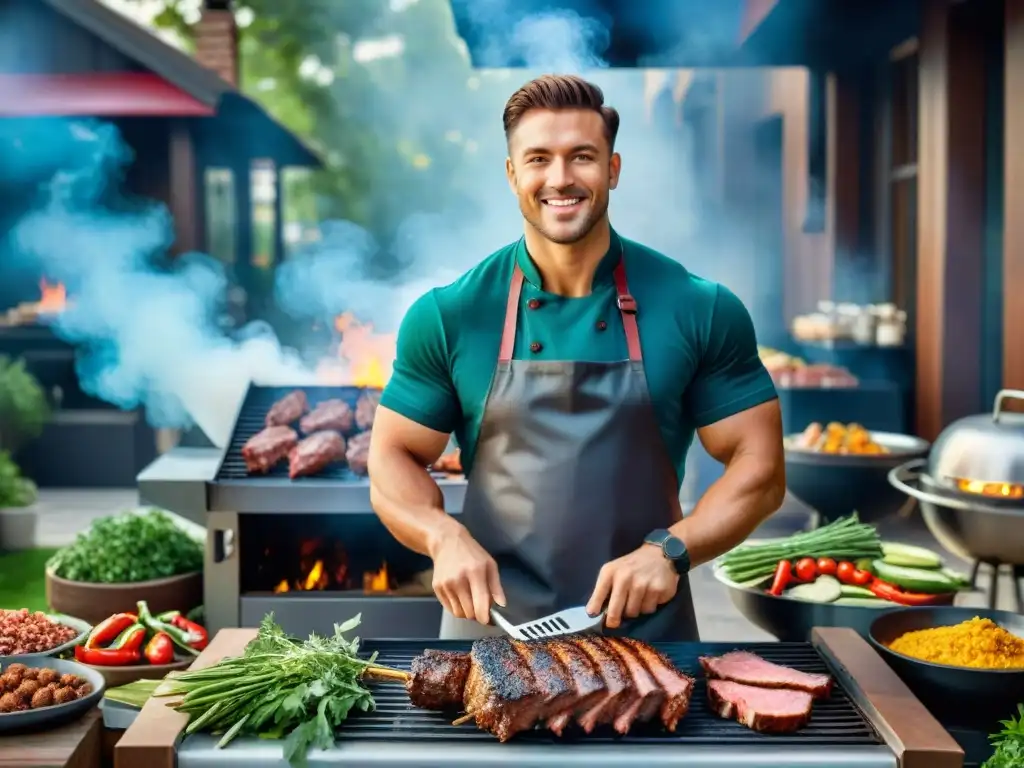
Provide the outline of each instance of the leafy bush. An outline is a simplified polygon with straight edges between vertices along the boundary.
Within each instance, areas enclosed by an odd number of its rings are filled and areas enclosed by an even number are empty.
[[[50,417],[50,406],[43,391],[35,377],[27,370],[23,360],[12,361],[9,357],[0,356],[0,448],[14,453],[25,441],[39,436]]]
[[[37,497],[37,488],[31,480],[23,477],[18,467],[6,451],[0,451],[0,509],[25,507],[33,504]]]

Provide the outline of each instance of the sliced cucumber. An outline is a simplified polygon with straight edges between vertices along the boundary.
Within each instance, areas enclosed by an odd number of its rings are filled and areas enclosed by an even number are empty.
[[[892,607],[894,604],[888,601],[876,598],[869,599],[862,597],[842,597],[834,602],[837,605],[873,608],[879,608]]]
[[[957,583],[960,588],[969,588],[971,585],[969,576],[961,572],[944,567],[940,571],[953,581]]]
[[[943,564],[942,558],[930,550],[920,547],[897,543],[882,543],[883,561],[892,565],[907,567],[927,569],[940,569]]]
[[[843,597],[872,599],[877,600],[879,599],[867,588],[862,586],[841,584],[841,592]]]
[[[938,594],[956,591],[962,587],[961,583],[951,578],[940,570],[909,567],[894,565],[882,560],[875,560],[873,564],[875,575],[880,579],[909,591],[921,593]]]
[[[833,603],[842,596],[841,586],[837,579],[827,575],[818,577],[814,582],[795,586],[785,592],[785,596],[816,603]]]

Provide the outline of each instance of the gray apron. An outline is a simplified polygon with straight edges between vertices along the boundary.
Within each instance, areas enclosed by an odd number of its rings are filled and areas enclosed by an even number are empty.
[[[511,281],[499,357],[487,397],[477,448],[460,519],[482,547],[496,559],[507,600],[503,613],[514,623],[532,620],[561,609],[587,604],[603,565],[638,548],[651,530],[668,527],[681,518],[678,481],[655,416],[646,381],[633,297],[629,293],[622,256],[614,272],[619,307],[630,359],[614,362],[512,360],[524,276],[517,263]],[[676,596],[653,613],[606,631],[649,641],[699,641],[688,576],[681,576]],[[445,612],[439,636],[446,639],[472,639],[501,632],[471,620],[458,619]]]

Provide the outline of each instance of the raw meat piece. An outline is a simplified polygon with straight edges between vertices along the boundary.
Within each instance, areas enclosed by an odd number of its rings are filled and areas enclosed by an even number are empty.
[[[718,679],[707,680],[708,698],[711,708],[721,717],[735,720],[755,731],[770,733],[787,733],[796,731],[809,724],[814,697],[807,692],[783,688],[764,688]]]
[[[372,432],[365,432],[356,435],[350,438],[345,456],[351,470],[359,474],[366,475],[368,471],[368,455]]]
[[[356,404],[355,413],[355,420],[357,428],[363,431],[372,429],[376,410],[380,401],[381,391],[376,389],[366,389],[359,397]]]
[[[714,678],[767,688],[784,688],[805,691],[817,698],[828,696],[833,682],[829,675],[807,673],[769,662],[754,654],[746,651],[733,651],[718,657],[700,657],[699,661],[706,675],[710,678]]]
[[[316,474],[332,463],[343,459],[345,455],[345,441],[337,432],[326,431],[315,433],[305,438],[294,447],[289,454],[289,477],[293,479],[298,477]]]
[[[330,399],[320,403],[300,420],[300,428],[303,433],[308,435],[318,431],[333,430],[343,433],[351,432],[354,424],[354,415],[347,403],[339,399]]]
[[[294,430],[287,426],[271,426],[261,431],[248,440],[241,450],[242,456],[250,473],[265,473],[286,456],[297,445],[298,435]]]
[[[269,427],[290,425],[308,411],[309,407],[307,396],[303,390],[295,390],[272,405],[265,418],[265,425]]]

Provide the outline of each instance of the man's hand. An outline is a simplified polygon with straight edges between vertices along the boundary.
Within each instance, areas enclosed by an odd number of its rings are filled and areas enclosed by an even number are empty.
[[[604,565],[600,571],[595,589],[587,606],[588,613],[593,616],[598,614],[607,601],[605,625],[613,629],[619,626],[623,618],[632,619],[644,614],[651,614],[675,596],[680,578],[671,561],[666,558],[660,547],[645,544],[633,552]]]
[[[434,566],[432,587],[442,606],[456,618],[474,619],[482,624],[490,624],[490,609],[492,601],[501,606],[505,606],[505,598],[500,582],[496,562],[475,540],[461,524],[456,523],[439,537],[431,552]]]

